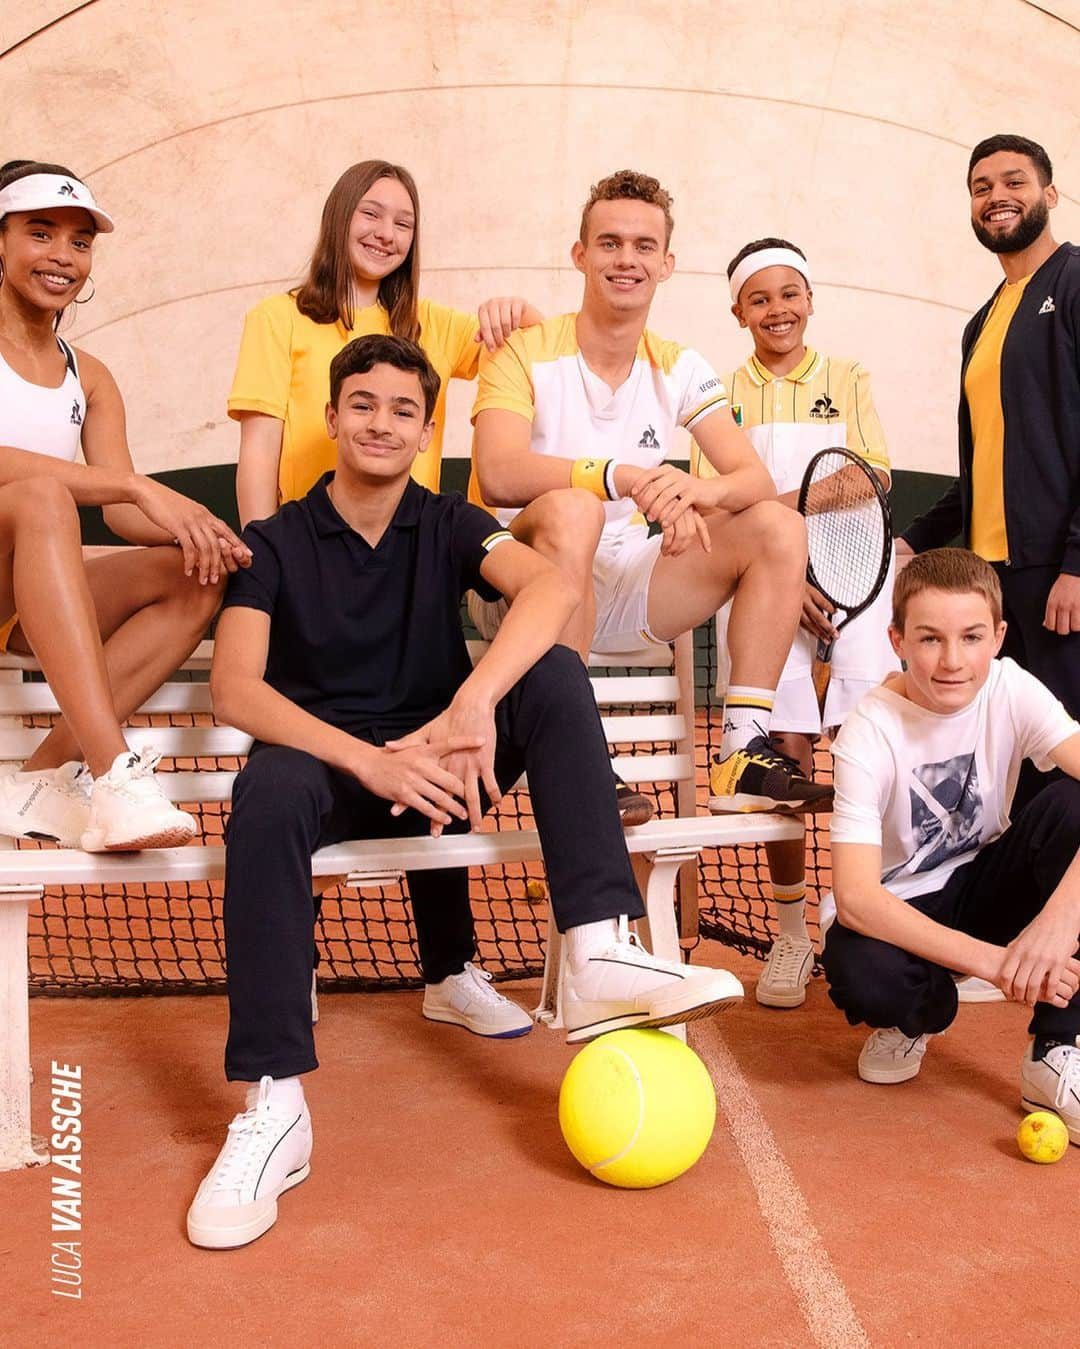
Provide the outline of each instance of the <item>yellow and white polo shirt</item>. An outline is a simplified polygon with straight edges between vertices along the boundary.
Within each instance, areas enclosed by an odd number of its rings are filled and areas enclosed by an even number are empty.
[[[729,378],[728,387],[733,413],[769,472],[779,494],[798,490],[809,459],[821,449],[844,446],[865,459],[871,466],[888,474],[890,467],[883,431],[871,398],[869,373],[857,361],[825,356],[809,348],[802,362],[785,376],[774,376],[754,355]],[[695,444],[692,454],[692,471],[708,478],[716,473]]]
[[[515,412],[531,422],[531,450],[572,460],[592,456],[648,467],[656,467],[671,455],[676,430],[680,425],[690,431],[708,415],[728,405],[723,381],[698,352],[644,332],[629,376],[615,392],[587,366],[578,346],[575,314],[570,313],[513,333],[501,349],[481,356],[478,393],[472,419],[487,408]],[[631,500],[607,503],[606,538],[642,521]],[[474,465],[470,485],[470,500],[481,503]],[[517,514],[517,509],[493,511],[505,525]]]

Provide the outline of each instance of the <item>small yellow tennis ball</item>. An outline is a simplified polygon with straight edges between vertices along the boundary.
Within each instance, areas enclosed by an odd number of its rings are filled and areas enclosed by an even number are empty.
[[[526,881],[526,898],[533,903],[538,903],[546,900],[548,896],[546,887],[543,881],[531,878]]]
[[[1026,1116],[1017,1130],[1017,1144],[1022,1155],[1029,1160],[1041,1164],[1057,1162],[1067,1151],[1069,1144],[1069,1136],[1065,1123],[1055,1114],[1048,1111],[1036,1111]]]
[[[715,1126],[716,1100],[714,1087],[702,1060],[684,1043],[663,1031],[627,1029],[600,1036],[577,1054],[564,1077],[559,1099],[559,1119],[564,1138],[574,1157],[598,1179],[623,1188],[647,1188],[667,1183],[688,1170],[704,1152]]]

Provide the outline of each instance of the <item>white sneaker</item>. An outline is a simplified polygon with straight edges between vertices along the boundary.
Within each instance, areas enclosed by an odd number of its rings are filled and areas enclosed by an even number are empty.
[[[91,777],[85,765],[73,760],[55,769],[24,772],[11,768],[0,774],[0,835],[55,841],[65,847],[78,848],[89,819]]]
[[[814,964],[814,949],[810,939],[781,934],[774,942],[755,990],[755,996],[758,1004],[780,1008],[793,1008],[805,1003],[807,985],[811,977]]]
[[[927,1034],[912,1038],[895,1028],[875,1030],[865,1042],[858,1060],[858,1075],[864,1081],[872,1083],[893,1084],[909,1080],[918,1075],[931,1036]]]
[[[500,994],[492,987],[492,975],[467,962],[462,973],[449,976],[439,983],[426,985],[422,1009],[424,1017],[431,1020],[462,1026],[475,1034],[492,1038],[512,1038],[526,1035],[533,1027],[532,1017],[513,1002]]]
[[[626,916],[620,917],[617,938],[609,948],[592,955],[577,972],[566,961],[562,987],[562,1004],[568,1044],[589,1041],[605,1033],[627,1027],[658,1027],[679,1024],[714,1014],[741,1001],[744,991],[737,977],[725,970],[694,966],[663,960],[648,953],[630,933]]]
[[[1065,1124],[1072,1144],[1080,1146],[1080,1036],[1074,1044],[1057,1044],[1040,1060],[1033,1059],[1034,1041],[1029,1043],[1021,1064],[1021,1105],[1026,1110],[1049,1109],[1057,1113]]]
[[[962,1003],[987,1003],[1001,1001],[1005,1001],[1005,995],[1003,991],[991,982],[974,976],[969,976],[957,980],[957,985],[958,1000]]]
[[[276,1222],[278,1195],[307,1178],[312,1147],[311,1119],[305,1102],[298,1109],[284,1110],[271,1104],[272,1078],[264,1075],[257,1087],[248,1089],[246,1112],[236,1116],[229,1126],[227,1140],[212,1167],[200,1185],[187,1214],[187,1234],[195,1246],[219,1249],[238,1247],[257,1239]]]
[[[187,843],[196,833],[196,823],[192,816],[178,809],[169,802],[153,773],[161,756],[147,746],[140,754],[129,750],[117,756],[108,772],[94,781],[90,796],[89,822],[81,837],[81,847],[88,852],[109,851],[126,851],[177,846]]]

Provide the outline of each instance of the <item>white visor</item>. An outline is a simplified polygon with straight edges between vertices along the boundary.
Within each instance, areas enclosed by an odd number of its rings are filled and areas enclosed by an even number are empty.
[[[9,213],[35,211],[62,208],[81,208],[91,215],[99,232],[112,232],[115,227],[112,218],[98,207],[89,188],[79,180],[58,175],[42,173],[28,175],[12,182],[0,192],[0,218]]]
[[[808,287],[812,286],[809,266],[805,258],[791,249],[783,248],[765,248],[750,254],[739,263],[730,279],[731,295],[733,302],[737,303],[740,292],[748,279],[756,273],[769,267],[780,265],[792,268],[800,273],[804,278]]]

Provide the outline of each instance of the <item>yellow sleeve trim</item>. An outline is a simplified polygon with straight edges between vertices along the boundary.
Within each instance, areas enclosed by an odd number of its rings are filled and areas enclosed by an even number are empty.
[[[728,405],[727,391],[721,391],[720,393],[699,406],[684,420],[683,425],[687,430],[691,429],[696,422],[713,412]]]
[[[513,540],[513,535],[507,530],[501,529],[492,533],[483,540],[481,545],[484,550],[489,552],[497,545],[508,540]]]

